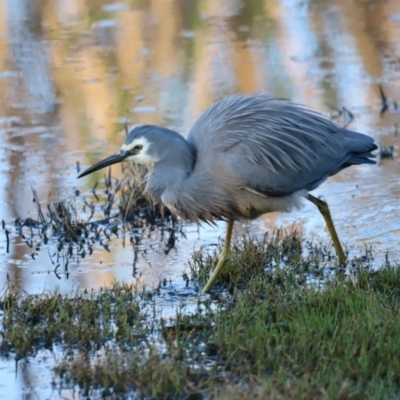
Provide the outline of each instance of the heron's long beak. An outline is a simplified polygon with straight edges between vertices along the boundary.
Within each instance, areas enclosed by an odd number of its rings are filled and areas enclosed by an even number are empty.
[[[128,156],[133,155],[131,154],[133,153],[121,150],[116,153],[90,167],[81,173],[78,177],[79,178],[80,178],[108,166],[124,161]]]

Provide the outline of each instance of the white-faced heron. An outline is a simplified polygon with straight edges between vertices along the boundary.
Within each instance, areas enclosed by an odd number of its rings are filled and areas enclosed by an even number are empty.
[[[344,264],[346,259],[333,223],[327,203],[309,194],[329,177],[352,165],[361,164],[374,164],[372,151],[378,148],[371,137],[342,128],[319,114],[293,104],[263,96],[253,96],[235,95],[219,101],[202,114],[192,128],[187,139],[176,132],[159,126],[146,125],[136,126],[131,129],[120,151],[89,168],[78,176],[81,177],[105,167],[123,161],[146,165],[150,171],[147,176],[146,193],[157,203],[163,203],[173,214],[196,223],[201,221],[212,222],[216,219],[227,220],[226,240],[218,264],[203,290],[208,291],[229,259],[232,230],[235,220],[254,219],[263,214],[277,211],[286,212],[301,205],[301,200],[305,198],[315,204],[325,220],[340,262]]]

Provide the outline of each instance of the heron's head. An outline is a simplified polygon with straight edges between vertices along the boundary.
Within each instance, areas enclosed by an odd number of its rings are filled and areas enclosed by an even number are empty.
[[[161,127],[150,125],[140,125],[132,128],[128,134],[124,143],[119,151],[90,167],[80,174],[78,178],[82,177],[101,169],[114,164],[125,161],[130,161],[134,163],[149,166],[153,165],[163,160],[170,154],[170,150],[174,148],[174,141],[185,141],[182,136],[175,132]]]

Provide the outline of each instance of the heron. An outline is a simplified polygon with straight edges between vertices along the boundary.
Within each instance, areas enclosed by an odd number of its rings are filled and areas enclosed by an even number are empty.
[[[127,161],[146,166],[148,170],[145,191],[155,204],[163,204],[176,216],[195,223],[207,222],[213,224],[217,220],[227,221],[225,241],[216,266],[202,292],[208,292],[220,273],[229,261],[232,232],[235,221],[255,219],[261,215],[273,212],[288,212],[301,206],[304,198],[314,204],[323,216],[330,234],[340,264],[346,264],[346,257],[334,225],[327,202],[310,194],[329,177],[352,165],[365,164],[376,164],[372,153],[377,147],[371,137],[339,126],[321,114],[300,105],[262,95],[233,95],[220,100],[203,113],[194,124],[187,137],[167,128],[153,125],[135,125],[129,132],[119,151],[90,167],[80,174],[79,178],[116,163]]]

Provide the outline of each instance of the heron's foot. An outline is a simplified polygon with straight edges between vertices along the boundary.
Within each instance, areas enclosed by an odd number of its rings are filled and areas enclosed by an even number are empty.
[[[222,270],[229,261],[230,259],[230,252],[224,251],[221,254],[217,265],[209,279],[202,291],[204,293],[208,292],[213,285],[216,279]]]
[[[328,204],[324,201],[315,197],[308,193],[307,199],[311,202],[316,205],[325,220],[326,224],[334,245],[340,264],[345,265],[346,263],[346,257],[342,247],[331,216]]]

